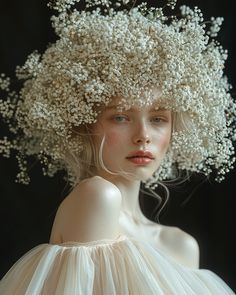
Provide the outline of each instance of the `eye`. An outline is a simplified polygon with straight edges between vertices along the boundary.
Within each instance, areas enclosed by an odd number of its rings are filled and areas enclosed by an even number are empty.
[[[158,116],[156,117],[151,118],[151,122],[156,123],[156,124],[161,123],[167,121],[163,118]]]
[[[119,123],[120,121],[121,123],[124,122],[128,121],[128,118],[126,116],[122,115],[116,115],[112,117],[112,120]]]

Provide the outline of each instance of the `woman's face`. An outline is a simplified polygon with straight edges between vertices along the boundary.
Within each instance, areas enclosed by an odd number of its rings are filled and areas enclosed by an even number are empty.
[[[143,181],[149,178],[158,168],[166,153],[170,142],[172,125],[171,118],[171,111],[163,109],[157,109],[158,105],[154,104],[151,106],[139,108],[133,107],[126,111],[117,111],[118,98],[115,98],[111,104],[102,111],[98,117],[98,121],[94,125],[93,129],[95,146],[99,150],[104,137],[104,145],[102,151],[102,156],[103,162],[106,168],[111,171],[120,174],[124,177],[130,179]],[[103,169],[99,168],[98,175],[109,178],[111,175]]]

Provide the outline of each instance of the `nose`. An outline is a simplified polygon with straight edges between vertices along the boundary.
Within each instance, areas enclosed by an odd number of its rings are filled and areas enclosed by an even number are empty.
[[[143,123],[138,126],[137,125],[137,130],[134,135],[133,138],[133,142],[136,144],[142,145],[143,144],[149,144],[151,142],[151,138],[150,133],[148,130],[147,125],[146,127],[144,123]]]

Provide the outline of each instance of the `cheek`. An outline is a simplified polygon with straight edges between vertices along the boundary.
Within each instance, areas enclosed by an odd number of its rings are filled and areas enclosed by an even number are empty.
[[[123,142],[122,137],[123,137],[121,133],[114,131],[112,131],[106,134],[106,141],[105,141],[107,146],[109,147],[113,146],[117,146],[118,148],[118,144],[122,142]]]
[[[167,150],[168,147],[170,143],[171,133],[169,130],[164,130],[157,136],[156,141],[157,145],[159,148],[159,149],[163,150]]]

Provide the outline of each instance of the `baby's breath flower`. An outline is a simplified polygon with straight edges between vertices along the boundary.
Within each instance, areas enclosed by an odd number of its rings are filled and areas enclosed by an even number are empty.
[[[172,9],[174,9],[176,5],[177,1],[178,0],[167,0],[167,6],[168,6]]]
[[[178,115],[178,121],[174,126],[171,145],[161,166],[145,184],[150,187],[155,187],[157,180],[175,177],[178,169],[199,172],[209,175],[214,169],[218,170],[218,180],[222,180],[235,161],[232,141],[236,139],[235,124],[236,106],[229,92],[231,87],[223,73],[224,63],[227,57],[227,51],[213,39],[220,29],[223,18],[211,18],[210,34],[206,29],[206,23],[199,8],[180,7],[181,17],[166,16],[163,8],[148,8],[145,2],[133,8],[136,1],[122,0],[113,1],[107,0],[85,0],[86,10],[78,11],[71,8],[81,0],[56,0],[49,4],[60,13],[52,18],[54,30],[58,35],[58,40],[41,55],[36,51],[31,54],[24,65],[16,69],[17,78],[23,80],[23,86],[18,95],[9,91],[10,80],[3,75],[0,76],[0,89],[9,93],[7,100],[0,99],[0,113],[16,137],[12,142],[5,138],[0,141],[0,152],[9,157],[11,148],[19,152],[18,160],[20,169],[17,179],[25,183],[29,181],[25,156],[37,156],[43,166],[43,173],[51,176],[59,170],[64,169],[70,170],[70,165],[65,161],[68,154],[76,155],[79,159],[83,146],[81,136],[75,132],[76,128],[96,122],[100,107],[107,106],[114,96],[122,97],[119,109],[127,109],[134,105],[141,107],[151,105],[153,101],[153,90],[159,87],[162,95],[157,99],[160,105]],[[169,0],[166,5],[174,9],[177,0]],[[71,175],[71,179],[75,179],[75,175]]]
[[[10,82],[10,78],[5,76],[6,75],[2,73],[1,75],[0,73],[0,90],[7,91],[9,91]]]
[[[209,31],[207,33],[212,37],[216,37],[218,33],[219,32],[224,19],[225,18],[220,17],[214,18],[216,17],[211,17],[211,25]]]
[[[0,139],[0,154],[1,154],[5,157],[9,158],[10,156],[10,152],[12,147],[11,143],[7,138],[7,137],[2,138],[4,139]]]

